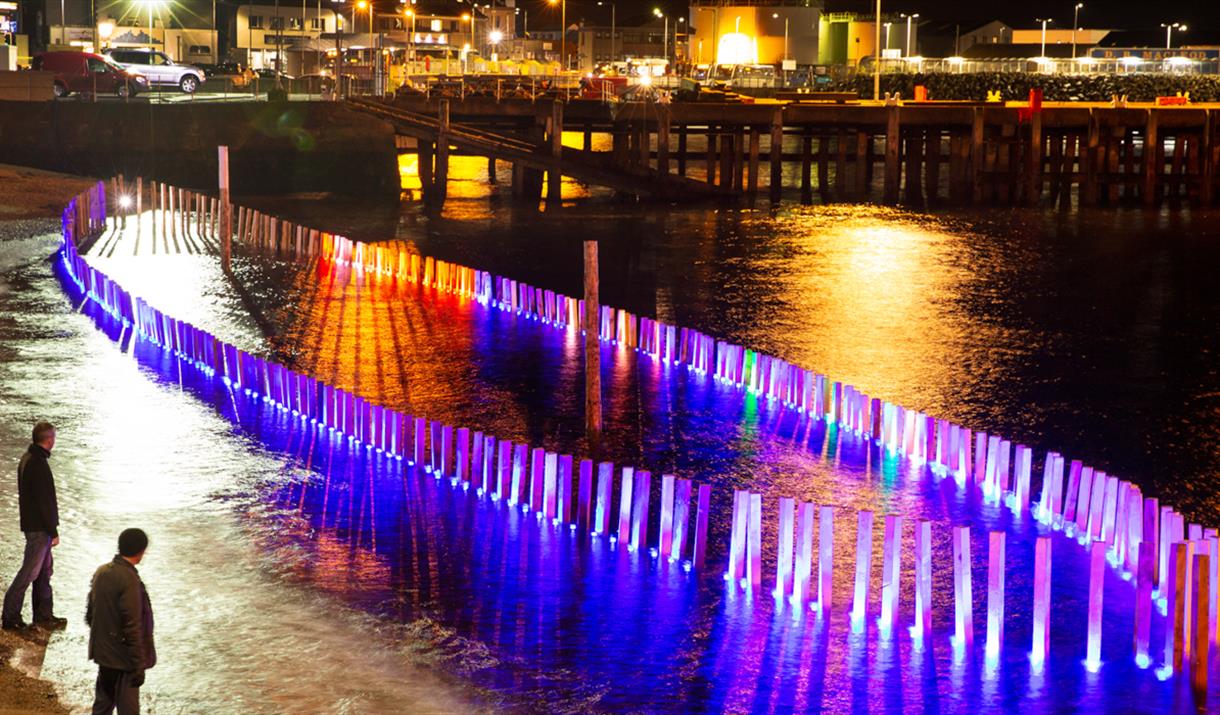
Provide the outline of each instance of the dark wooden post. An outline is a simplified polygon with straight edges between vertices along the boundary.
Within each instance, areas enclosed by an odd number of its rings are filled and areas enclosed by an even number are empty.
[[[887,107],[886,151],[885,164],[884,187],[884,202],[889,203],[896,203],[898,199],[901,167],[899,161],[901,140],[900,135],[901,130],[899,110],[897,106]]]
[[[591,451],[595,452],[600,441],[602,426],[599,326],[599,288],[598,245],[596,241],[584,241],[584,291],[585,313],[584,323],[585,335],[585,365],[586,387],[585,395],[586,431]]]
[[[439,113],[438,134],[436,148],[433,195],[436,209],[440,209],[443,205],[447,196],[447,185],[449,145],[447,136],[449,132],[450,122],[450,103],[448,99],[441,99],[439,105]]]
[[[678,126],[678,153],[677,162],[678,176],[686,177],[687,161],[687,138],[688,134],[686,125],[684,124]]]
[[[812,148],[813,138],[810,129],[804,128],[801,138],[801,203],[807,205],[812,203]]]
[[[421,192],[425,202],[429,202],[433,199],[434,183],[433,167],[434,159],[434,145],[430,142],[421,139],[417,141],[417,171],[421,185]]]
[[[489,184],[497,184],[496,167],[496,159],[493,157],[488,157],[487,174]]]
[[[670,155],[669,146],[671,117],[667,108],[662,107],[658,118],[657,135],[657,171],[663,177],[670,173]]]
[[[1087,138],[1085,146],[1080,150],[1080,159],[1083,169],[1084,181],[1081,204],[1087,206],[1097,205],[1098,193],[1097,172],[1098,174],[1097,156],[1100,139],[1098,118],[1093,108],[1089,108],[1089,113]]]
[[[1158,117],[1157,110],[1150,108],[1147,113],[1144,131],[1143,152],[1144,175],[1143,188],[1143,203],[1147,206],[1155,206],[1157,199],[1157,181],[1160,170],[1157,160],[1160,138],[1158,134]]]
[[[232,209],[230,199],[229,157],[228,146],[218,146],[218,172],[219,198],[221,217],[220,222],[221,234],[221,256],[222,268],[226,273],[231,271]]]
[[[973,116],[971,136],[969,180],[971,187],[971,201],[975,204],[982,204],[984,177],[983,173],[984,151],[984,115],[983,108],[975,107]]]
[[[1042,112],[1036,112],[1031,115],[1028,153],[1026,201],[1027,205],[1036,206],[1040,201],[1042,190]]]
[[[758,126],[751,126],[749,132],[749,153],[747,175],[747,191],[752,199],[757,195],[758,185],[760,142],[760,132]]]
[[[782,162],[783,140],[783,108],[778,108],[773,111],[770,130],[770,146],[769,151],[770,173],[770,199],[772,203],[779,203],[782,196]]]
[[[1202,139],[1202,154],[1200,202],[1202,206],[1211,206],[1214,200],[1215,160],[1215,148],[1213,110],[1207,108],[1205,112]],[[1212,555],[1213,559],[1219,557]]]
[[[561,200],[562,176],[559,166],[562,155],[562,137],[564,121],[563,116],[563,103],[556,99],[552,104],[549,125],[550,153],[553,159],[547,178],[547,197],[549,201],[557,201]]]

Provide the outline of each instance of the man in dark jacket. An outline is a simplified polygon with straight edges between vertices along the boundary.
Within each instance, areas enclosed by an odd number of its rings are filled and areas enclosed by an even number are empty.
[[[154,667],[156,660],[153,633],[153,616],[150,600],[135,567],[141,561],[148,544],[148,537],[141,529],[124,530],[119,537],[119,552],[112,561],[99,567],[93,577],[87,604],[85,619],[90,628],[88,656],[99,665],[92,715],[108,715],[117,709],[118,715],[139,715],[139,688],[143,685],[146,669]]]
[[[33,618],[35,624],[51,629],[63,628],[67,620],[53,616],[52,589],[50,583],[53,563],[52,548],[58,545],[58,511],[55,484],[48,460],[55,443],[55,428],[47,422],[40,422],[33,428],[32,443],[18,464],[18,480],[20,527],[25,537],[24,562],[5,595],[0,625],[6,630],[19,630],[27,627],[21,616],[26,590],[33,584]]]

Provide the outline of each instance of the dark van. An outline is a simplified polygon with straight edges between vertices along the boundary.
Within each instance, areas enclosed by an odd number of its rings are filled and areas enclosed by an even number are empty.
[[[55,73],[54,82],[54,94],[57,98],[64,97],[73,92],[83,93],[114,94],[120,97],[133,97],[148,87],[145,77],[124,70],[108,58],[98,54],[75,51],[54,51],[37,54],[32,60],[31,69]]]

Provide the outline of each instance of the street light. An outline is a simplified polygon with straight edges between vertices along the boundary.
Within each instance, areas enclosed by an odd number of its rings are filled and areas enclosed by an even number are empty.
[[[503,33],[497,29],[493,29],[488,34],[488,40],[492,47],[492,61],[494,62],[498,61],[498,44],[503,38]]]
[[[566,43],[566,0],[548,0],[549,4],[553,5],[558,4],[561,6],[561,61],[563,69],[567,70]]]
[[[668,65],[669,57],[669,44],[668,21],[668,17],[658,8],[654,8],[653,13],[655,17],[664,19],[663,36],[663,54]]]
[[[1184,33],[1187,29],[1187,26],[1182,23],[1162,23],[1161,26],[1166,29],[1166,49],[1171,49],[1171,41],[1172,31],[1176,29]]]
[[[1079,28],[1079,16],[1080,10],[1084,7],[1083,3],[1076,3],[1074,7],[1074,17],[1072,35],[1072,58],[1075,59],[1077,52],[1077,32]]]
[[[1041,32],[1041,44],[1040,57],[1045,58],[1045,49],[1046,41],[1047,25],[1053,21],[1053,19],[1046,18],[1044,19],[1036,19],[1036,21],[1041,23],[1042,27]]]
[[[413,9],[407,8],[405,11],[405,15],[410,21],[410,33],[408,38],[409,42],[409,55],[411,63],[415,61],[415,33],[416,27],[415,23],[416,19],[416,15]]]
[[[373,31],[373,10],[370,4],[367,0],[358,0],[357,4],[357,8],[362,11],[368,10],[369,18],[369,33],[371,38]]]
[[[883,24],[885,32],[885,49],[890,49],[890,33],[892,22],[887,22]]]
[[[920,17],[918,13],[911,14],[901,13],[900,16],[906,18],[906,35],[905,52],[906,56],[910,57],[912,53],[911,50],[912,19]]]

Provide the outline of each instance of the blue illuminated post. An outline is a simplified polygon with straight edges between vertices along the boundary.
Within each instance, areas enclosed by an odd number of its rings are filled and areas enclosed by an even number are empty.
[[[860,510],[857,517],[856,564],[853,604],[851,616],[853,629],[862,628],[867,612],[872,550],[873,512],[868,510]]]

